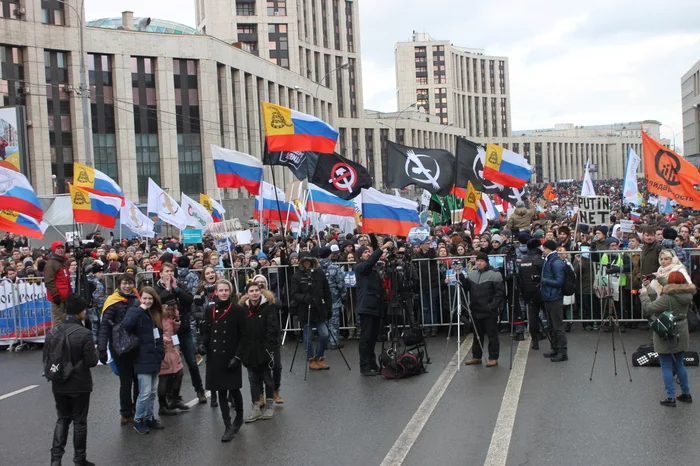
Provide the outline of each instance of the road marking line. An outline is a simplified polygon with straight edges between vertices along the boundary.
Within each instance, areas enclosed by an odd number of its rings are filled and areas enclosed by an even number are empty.
[[[198,398],[196,398],[184,404],[190,408],[191,408],[198,404],[199,402]],[[208,398],[210,398],[211,392],[209,391],[205,391],[205,396]]]
[[[31,385],[26,387],[25,387],[7,394],[0,396],[0,401],[13,396],[24,392],[38,387],[38,385]]]
[[[509,449],[523,381],[525,373],[526,366],[530,345],[530,340],[526,340],[519,343],[512,369],[506,388],[493,433],[490,445],[484,465],[487,466],[505,466],[507,461]]]
[[[445,368],[415,413],[382,462],[380,466],[397,466],[402,464],[406,457],[428,420],[456,373],[458,367],[467,356],[472,343],[472,335],[470,334],[461,345],[461,357],[458,362],[456,352],[450,362]]]

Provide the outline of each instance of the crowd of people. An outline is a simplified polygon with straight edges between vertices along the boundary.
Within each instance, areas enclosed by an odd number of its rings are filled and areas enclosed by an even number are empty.
[[[385,325],[385,306],[392,290],[382,262],[406,261],[415,298],[413,312],[425,338],[435,337],[451,323],[461,322],[476,333],[468,365],[481,365],[487,352],[486,368],[499,365],[499,332],[521,341],[529,329],[532,350],[538,350],[540,341],[548,338],[552,349],[543,355],[554,362],[568,361],[567,335],[579,320],[583,330],[626,331],[631,328],[649,329],[646,319],[672,308],[679,321],[677,342],[654,340],[663,370],[667,397],[661,402],[666,406],[692,399],[682,358],[689,341],[686,319],[695,303],[698,277],[690,277],[691,250],[700,238],[700,215],[684,207],[662,215],[654,207],[641,207],[630,231],[623,232],[619,220],[630,218],[630,208],[613,200],[609,224],[589,225],[579,222],[571,211],[581,186],[559,183],[555,188],[558,198],[542,205],[538,188],[534,187],[529,198],[518,202],[510,215],[490,222],[487,230],[479,234],[464,225],[430,225],[430,235],[419,239],[356,232],[345,234],[334,228],[297,237],[270,230],[259,244],[234,245],[218,252],[212,236],[199,245],[182,244],[181,238],[125,239],[119,242],[95,232],[76,248],[56,240],[49,248],[30,248],[26,239],[7,234],[0,243],[0,276],[9,282],[43,277],[54,329],[84,319],[96,358],[86,349],[85,364],[112,362],[120,379],[119,407],[122,424],[131,424],[140,435],[164,428],[160,418],[188,409],[181,395],[185,365],[199,403],[207,403],[206,390],[211,391],[211,406],[220,408],[224,426],[223,442],[231,441],[244,423],[274,418],[274,404],[280,404],[282,331],[300,327],[309,371],[327,370],[326,350],[343,348],[342,340],[358,338],[360,374],[371,377],[380,373],[375,347]],[[87,417],[87,407],[77,403],[66,405],[54,384],[59,415],[52,457],[60,460],[66,441],[67,418],[78,425]],[[251,400],[250,416],[244,417],[241,368],[247,368]],[[621,181],[597,182],[599,193],[612,196],[621,192]],[[469,301],[456,311],[457,281],[468,294]],[[574,293],[563,293],[569,269],[577,279]],[[676,398],[673,373],[680,378],[682,394]],[[83,444],[76,444],[76,458],[85,461]],[[199,365],[205,356],[207,362],[203,381]],[[81,393],[92,383],[84,378]]]

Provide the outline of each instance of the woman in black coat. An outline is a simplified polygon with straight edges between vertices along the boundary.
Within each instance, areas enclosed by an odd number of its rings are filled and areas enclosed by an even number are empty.
[[[252,412],[245,422],[253,422],[259,419],[271,419],[274,414],[274,398],[273,394],[275,390],[272,372],[275,364],[274,354],[279,345],[279,336],[280,332],[278,315],[274,295],[253,280],[246,285],[246,294],[238,301],[247,311],[246,334],[241,347],[241,358],[243,365],[247,368],[253,408]],[[265,409],[262,413],[259,401],[262,395],[263,382],[265,387]]]
[[[242,386],[241,346],[246,330],[246,312],[243,308],[232,301],[233,286],[228,280],[218,280],[216,287],[216,299],[205,311],[205,319],[202,329],[202,343],[199,349],[200,354],[207,356],[205,383],[206,389],[218,392],[219,404],[226,429],[221,441],[226,442],[231,441],[240,428],[243,422],[243,402],[240,390]],[[229,393],[237,413],[232,426],[229,406],[227,401]]]
[[[136,431],[141,434],[148,434],[150,429],[162,430],[164,426],[153,416],[158,384],[158,377],[164,354],[162,335],[162,312],[160,300],[157,292],[152,287],[145,287],[142,291],[140,299],[140,306],[128,309],[121,326],[128,332],[136,336],[139,342],[138,353],[133,362],[134,372],[138,376],[139,393],[136,404],[136,411],[133,424]]]

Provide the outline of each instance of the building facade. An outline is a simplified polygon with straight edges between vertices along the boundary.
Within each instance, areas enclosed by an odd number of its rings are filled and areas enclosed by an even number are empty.
[[[682,76],[681,81],[681,85],[683,136],[683,143],[684,155],[692,160],[694,164],[700,165],[700,59],[691,69]]]
[[[434,40],[427,34],[413,32],[412,42],[398,42],[395,47],[398,109],[403,109],[413,105],[429,114],[438,116],[441,124],[463,128],[467,137],[508,137],[512,128],[510,124],[509,70],[507,57],[486,56],[483,50],[457,47],[445,40]]]

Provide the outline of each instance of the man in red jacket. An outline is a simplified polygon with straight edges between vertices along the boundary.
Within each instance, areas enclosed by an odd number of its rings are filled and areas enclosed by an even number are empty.
[[[67,297],[71,294],[70,273],[66,264],[65,247],[63,243],[59,241],[54,241],[51,245],[51,254],[44,270],[44,276],[47,296],[47,300],[51,302],[52,327],[56,327],[65,321],[65,304]]]

